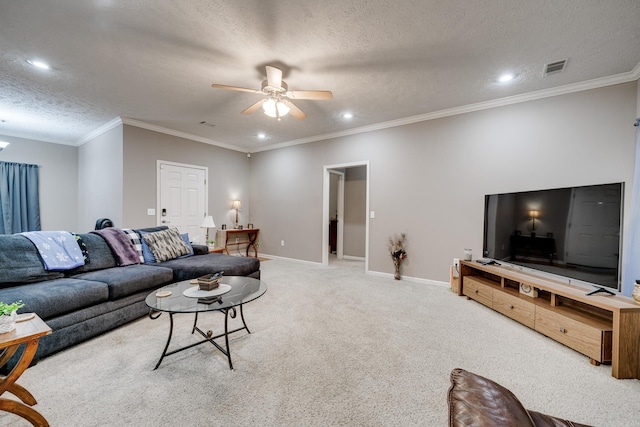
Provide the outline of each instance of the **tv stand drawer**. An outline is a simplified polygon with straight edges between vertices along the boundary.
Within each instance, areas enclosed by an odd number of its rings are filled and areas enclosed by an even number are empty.
[[[585,355],[598,362],[603,363],[611,362],[612,335],[612,331],[605,328],[590,325],[573,319],[564,315],[542,307],[536,307],[535,330]]]
[[[493,290],[490,286],[483,283],[479,280],[473,277],[465,277],[463,287],[464,293],[467,297],[475,300],[487,306],[492,307],[493,299]]]
[[[530,328],[534,329],[535,313],[535,305],[532,303],[504,292],[497,291],[493,293],[493,309],[521,323]]]

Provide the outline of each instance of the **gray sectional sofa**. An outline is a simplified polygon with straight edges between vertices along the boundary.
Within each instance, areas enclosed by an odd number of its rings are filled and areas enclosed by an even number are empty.
[[[118,266],[110,248],[101,236],[94,234],[79,234],[88,252],[90,263],[73,270],[64,272],[45,270],[38,251],[31,241],[20,235],[0,235],[0,301],[8,303],[21,299],[25,305],[19,312],[35,312],[51,327],[53,333],[40,339],[40,344],[34,361],[105,332],[148,314],[148,308],[144,301],[147,295],[155,289],[177,281],[196,278],[211,273],[223,270],[225,275],[260,278],[260,261],[255,258],[236,257],[219,254],[209,254],[207,246],[193,245],[194,255],[158,263]],[[167,228],[158,227],[141,230],[151,232]]]

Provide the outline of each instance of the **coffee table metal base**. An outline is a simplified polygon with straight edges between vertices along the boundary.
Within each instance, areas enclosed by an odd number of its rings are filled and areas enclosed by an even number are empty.
[[[177,349],[167,351],[169,347],[173,333],[174,322],[173,321],[173,315],[179,313],[169,312],[170,320],[170,328],[169,335],[162,354],[154,369],[155,370],[159,367],[165,357],[188,349],[199,345],[208,342],[215,346],[221,352],[227,356],[230,369],[233,370],[229,344],[229,335],[233,333],[245,330],[250,334],[251,332],[246,324],[243,313],[243,306],[241,303],[239,311],[243,326],[230,331],[228,329],[229,318],[233,319],[237,317],[237,313],[235,307],[218,310],[225,314],[225,329],[224,333],[214,336],[211,330],[205,332],[197,326],[198,316],[197,311],[195,314],[194,322],[191,334],[197,332],[205,338],[205,339]],[[151,309],[148,316],[152,319],[158,319],[163,312],[157,312]],[[215,340],[222,337],[225,337],[225,345],[226,349],[216,342]]]

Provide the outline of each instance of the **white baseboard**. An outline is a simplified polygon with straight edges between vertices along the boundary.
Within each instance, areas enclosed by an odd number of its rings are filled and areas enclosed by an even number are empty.
[[[402,280],[413,282],[449,288],[452,286],[449,282],[445,282],[419,278],[408,276],[402,276]],[[311,265],[318,266],[323,266],[323,263],[284,257],[277,256],[266,254],[262,254],[259,256],[267,258],[289,261]],[[394,275],[391,273],[387,273],[369,270],[364,273],[376,276],[389,278],[393,279]],[[364,260],[364,258],[356,258],[359,260]],[[355,257],[351,257],[351,259],[355,259]]]
[[[362,261],[363,261],[364,263],[365,259],[364,257],[359,257],[353,256],[343,255],[343,259],[347,260]]]
[[[419,278],[408,276],[403,275],[402,280],[413,282],[450,288],[451,286],[450,282],[445,282]],[[394,278],[394,274],[375,271],[368,271],[367,274],[381,277]]]
[[[293,258],[284,257],[261,253],[259,256],[261,257],[275,259],[290,261],[300,263],[308,264],[317,266],[321,266],[324,265],[320,262],[315,262],[306,260],[302,260]]]

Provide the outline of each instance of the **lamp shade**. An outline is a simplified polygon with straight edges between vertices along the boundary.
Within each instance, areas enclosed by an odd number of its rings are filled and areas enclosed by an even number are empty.
[[[203,222],[200,227],[203,228],[215,228],[216,226],[212,217],[213,216],[206,216]]]
[[[232,208],[237,210],[241,209],[241,204],[240,200],[234,200],[232,203]]]

